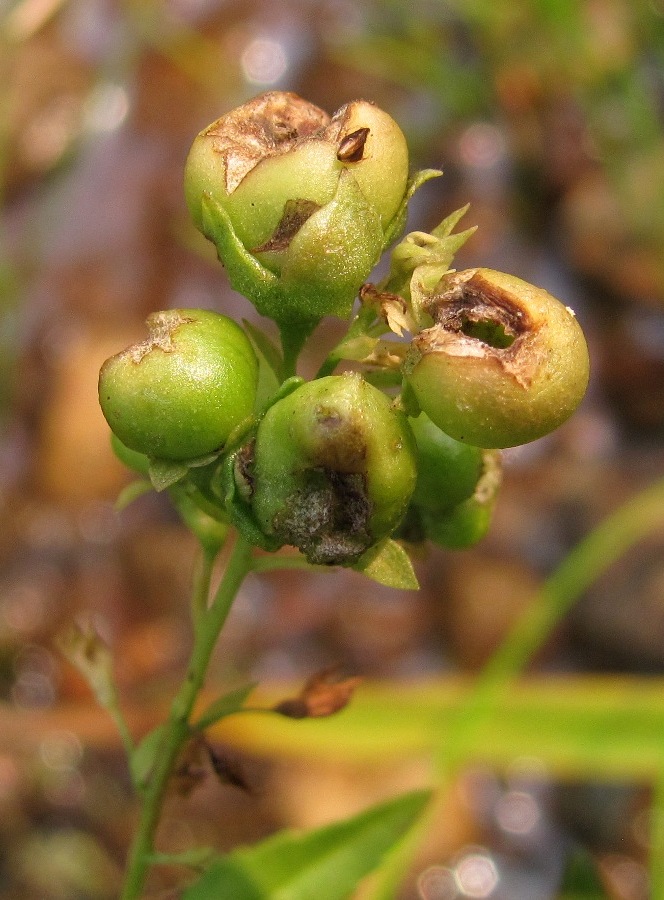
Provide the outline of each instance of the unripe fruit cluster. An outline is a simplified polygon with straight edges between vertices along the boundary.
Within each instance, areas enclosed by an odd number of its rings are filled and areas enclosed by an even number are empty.
[[[455,250],[472,231],[451,233],[464,210],[459,210],[428,235],[411,235],[395,250],[389,277],[381,288],[366,284],[360,294],[363,307],[351,326],[352,339],[341,342],[327,361],[348,358],[387,368],[404,381],[402,397],[393,399],[356,373],[284,381],[269,400],[256,401],[260,362],[242,327],[210,310],[180,309],[154,313],[147,321],[149,337],[106,361],[100,372],[99,399],[123,459],[132,467],[158,481],[155,471],[186,480],[185,497],[225,526],[230,521],[252,543],[269,551],[292,544],[313,564],[362,566],[390,535],[461,547],[476,542],[487,530],[500,480],[499,448],[525,443],[549,433],[569,417],[585,393],[589,372],[587,346],[574,314],[547,292],[501,272],[478,268],[456,273],[449,268]],[[365,101],[349,103],[332,116],[292,94],[272,91],[223,116],[195,139],[186,165],[185,193],[195,225],[215,243],[233,284],[280,325],[283,355],[252,331],[268,380],[287,374],[300,338],[324,315],[346,316],[376,260],[403,224],[407,200],[428,171],[408,182],[408,156],[403,134],[390,116]],[[413,335],[409,345],[376,350],[384,323]],[[350,357],[335,354],[344,344],[356,345]]]

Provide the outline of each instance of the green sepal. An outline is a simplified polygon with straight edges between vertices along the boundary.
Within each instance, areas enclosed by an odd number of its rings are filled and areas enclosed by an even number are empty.
[[[283,378],[283,355],[273,341],[259,328],[249,321],[243,318],[242,322],[258,353],[259,361],[262,359],[267,365],[275,377],[277,384],[281,382]]]
[[[259,418],[262,418],[268,410],[278,402],[292,393],[298,388],[305,383],[303,378],[299,376],[291,376],[282,383],[277,390],[268,400],[260,412]]]
[[[253,682],[231,691],[212,702],[192,726],[193,731],[203,731],[222,719],[241,710],[247,698],[255,688],[257,683]]]
[[[245,295],[263,315],[273,318],[278,291],[278,278],[247,251],[236,234],[227,212],[213,197],[206,193],[201,200],[203,232],[216,246],[219,260],[227,270],[231,286],[237,291]]]
[[[389,587],[407,590],[419,590],[419,583],[408,554],[401,544],[390,538],[386,538],[368,551],[351,567],[372,580]]]
[[[248,420],[230,436],[226,446],[226,451],[210,483],[210,488],[215,497],[221,502],[232,524],[249,543],[272,553],[283,545],[280,541],[263,533],[254,516],[251,504],[238,487],[235,468],[238,464],[238,456],[245,446],[253,441],[260,421],[265,414],[273,405],[293,392],[303,384],[304,380],[298,376],[293,376],[281,384],[279,388],[268,400],[258,416],[250,421]]]
[[[407,381],[404,380],[401,393],[399,396],[401,407],[405,413],[410,418],[416,418],[420,415],[422,411],[416,396],[414,392]]]
[[[147,476],[149,473],[150,461],[149,457],[144,454],[129,448],[111,431],[111,447],[116,457],[128,468],[140,474]]]
[[[150,480],[142,479],[133,481],[122,489],[115,502],[114,506],[115,512],[121,512],[137,499],[154,489]]]
[[[212,453],[204,456],[182,461],[178,461],[153,458],[149,460],[148,474],[155,491],[160,492],[171,487],[182,479],[188,474],[190,469],[202,468],[210,464],[218,457],[218,453]]]
[[[478,543],[486,534],[491,523],[494,504],[486,505],[478,502],[475,498],[471,497],[458,505],[452,510],[444,514],[432,514],[425,510],[420,510],[425,536],[434,543],[449,549],[466,549]]]
[[[383,247],[383,234],[378,213],[365,197],[350,171],[345,169],[340,174],[336,193],[332,200],[308,218],[283,250],[255,250],[261,257],[254,256],[242,244],[225,209],[207,193],[202,198],[202,216],[204,233],[216,246],[219,259],[227,270],[231,286],[250,300],[260,313],[282,324],[310,321],[313,325],[327,314],[344,318],[350,314],[358,290],[379,258]]]
[[[217,473],[214,489],[223,500],[224,507],[232,524],[248,543],[270,552],[274,552],[282,546],[281,542],[264,534],[260,528],[255,518],[250,504],[238,488],[236,477],[236,467],[242,447],[238,446],[234,451],[227,454]]]
[[[162,492],[175,484],[187,475],[188,471],[188,467],[184,463],[166,460],[150,459],[149,474],[150,480],[155,491]]]
[[[411,303],[414,316],[421,328],[431,324],[431,320],[424,308],[426,299],[444,275],[449,271],[456,253],[475,231],[477,227],[472,227],[462,232],[452,233],[454,228],[470,207],[466,205],[450,214],[430,233],[414,231],[406,235],[392,251],[389,275],[382,287],[387,291],[398,294]]]
[[[482,452],[482,470],[473,494],[450,510],[442,513],[430,509],[418,508],[426,537],[435,543],[451,549],[463,549],[475,544],[485,536],[491,523],[493,512],[502,480],[501,457],[499,451],[486,450]]]
[[[270,258],[280,269],[277,296],[271,310],[264,312],[279,322],[300,324],[304,319],[313,323],[328,315],[346,318],[351,313],[358,291],[379,259],[383,245],[383,233],[378,212],[367,200],[351,172],[345,168],[341,173],[336,193],[332,200],[309,217],[292,239],[287,249],[278,253],[262,254],[262,259]]]
[[[430,180],[442,176],[443,174],[442,170],[432,169],[425,169],[417,172],[409,179],[407,189],[403,200],[393,219],[386,226],[383,243],[383,250],[387,249],[392,242],[402,233],[405,227],[407,219],[409,201],[420,187]]]

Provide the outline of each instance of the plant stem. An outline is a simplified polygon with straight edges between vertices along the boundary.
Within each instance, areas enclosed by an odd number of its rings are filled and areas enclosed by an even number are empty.
[[[197,561],[193,579],[192,602],[191,606],[194,629],[197,630],[201,621],[206,614],[212,576],[216,554],[208,551],[204,547]]]
[[[151,861],[155,833],[158,825],[168,782],[179,753],[190,736],[190,718],[220,632],[241,584],[251,566],[251,545],[238,536],[222,580],[209,608],[200,612],[192,653],[186,676],[173,702],[153,769],[143,797],[143,805],[138,828],[130,852],[121,900],[137,900],[141,895]]]
[[[305,343],[317,325],[319,321],[303,321],[305,322],[283,324],[279,324],[283,355],[283,365],[282,380],[284,381],[297,374],[296,370],[298,357]]]

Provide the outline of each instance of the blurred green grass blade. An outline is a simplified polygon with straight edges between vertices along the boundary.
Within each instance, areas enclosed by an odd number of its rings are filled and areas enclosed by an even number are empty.
[[[419,791],[411,793],[372,808],[350,819],[304,833],[282,831],[260,843],[219,858],[198,881],[183,894],[183,900],[312,900],[343,900],[351,895],[358,882],[378,865],[394,843],[406,832],[424,809],[430,797],[428,792]]]
[[[565,779],[589,778],[634,781],[653,780],[658,774],[664,743],[664,679],[608,676],[527,677],[511,685],[498,702],[493,718],[482,723],[467,746],[464,762],[488,764],[501,772],[509,768],[517,757],[533,758],[546,774]],[[258,754],[307,758],[339,763],[373,765],[423,755],[433,758],[451,737],[451,729],[472,692],[472,680],[463,678],[448,678],[422,684],[396,685],[363,685],[347,708],[330,719],[292,721],[283,717],[250,714],[231,718],[212,730],[214,736]],[[269,705],[283,696],[283,685],[267,693],[264,686],[257,691],[256,704]]]
[[[472,732],[485,719],[494,717],[499,700],[511,679],[518,675],[589,586],[632,546],[655,530],[664,526],[664,480],[660,480],[636,495],[607,517],[572,550],[545,583],[529,607],[479,675],[473,692],[454,726],[450,741],[441,747],[443,768],[454,766],[464,758],[466,745],[473,742]],[[661,723],[657,732],[664,737]]]

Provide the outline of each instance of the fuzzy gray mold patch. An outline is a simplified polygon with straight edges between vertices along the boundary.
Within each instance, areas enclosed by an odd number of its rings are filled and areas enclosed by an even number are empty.
[[[275,532],[283,542],[298,547],[310,563],[322,565],[347,565],[355,561],[372,545],[373,541],[369,526],[373,506],[366,496],[366,478],[360,474],[345,474],[321,468],[307,470],[303,476],[305,483],[304,487],[288,498],[282,511],[276,515],[273,524]]]

